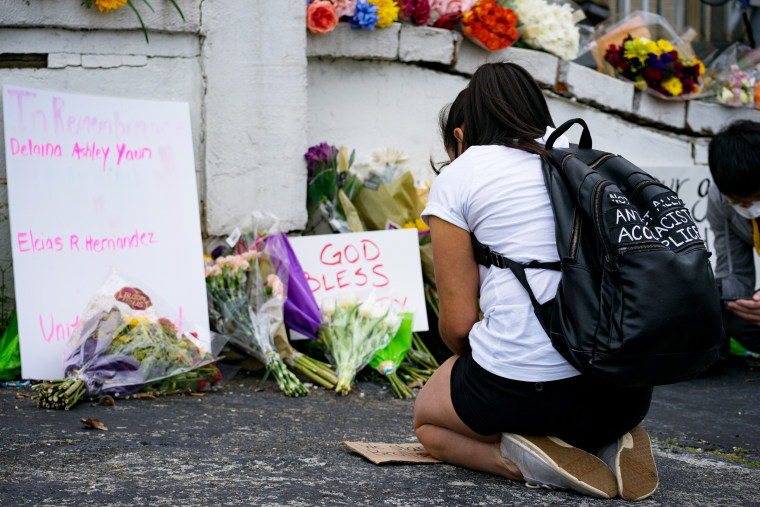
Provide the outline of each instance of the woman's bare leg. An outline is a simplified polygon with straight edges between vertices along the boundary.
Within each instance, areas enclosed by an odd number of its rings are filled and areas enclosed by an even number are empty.
[[[485,436],[474,432],[458,417],[451,402],[450,385],[450,377],[452,366],[459,356],[454,356],[442,364],[431,377],[417,396],[414,408],[414,427],[418,439],[431,455],[445,462],[484,472],[491,473],[515,480],[523,480],[523,476],[515,464],[501,456],[498,443],[500,435]]]

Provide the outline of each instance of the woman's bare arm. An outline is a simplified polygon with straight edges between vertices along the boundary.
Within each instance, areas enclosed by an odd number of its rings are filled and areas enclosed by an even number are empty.
[[[439,332],[442,339],[449,349],[456,354],[462,354],[469,349],[468,335],[472,327],[478,320],[479,315],[478,308],[479,272],[472,250],[470,237],[468,232],[435,216],[430,216],[429,220],[433,250],[435,275],[440,307]]]

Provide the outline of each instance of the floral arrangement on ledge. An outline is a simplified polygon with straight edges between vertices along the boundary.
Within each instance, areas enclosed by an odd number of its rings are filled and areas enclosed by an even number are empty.
[[[620,45],[610,44],[605,54],[605,60],[610,63],[618,74],[626,79],[631,80],[637,88],[643,90],[648,89],[653,91],[665,98],[686,96],[700,91],[700,77],[705,73],[705,68],[701,61],[695,57],[682,57],[670,42],[659,38],[656,42],[645,37],[633,38],[629,33]]]
[[[522,46],[544,51],[566,60],[577,58],[581,42],[581,33],[578,24],[586,15],[569,0],[307,0],[307,29],[313,33],[324,34],[334,30],[339,22],[347,22],[354,28],[373,29],[387,27],[398,21],[415,25],[460,31],[475,44],[490,51],[496,51],[511,46],[519,40]]]
[[[133,11],[137,17],[140,23],[147,43],[149,43],[149,40],[146,27],[138,10],[132,0],[82,0],[82,5],[88,8],[92,8],[93,4],[97,6],[100,12],[103,12],[107,14],[112,10],[118,10],[122,7],[129,6]],[[183,21],[185,21],[184,15],[175,0],[169,0],[179,14]],[[150,3],[146,0],[142,0],[152,12],[154,10]]]

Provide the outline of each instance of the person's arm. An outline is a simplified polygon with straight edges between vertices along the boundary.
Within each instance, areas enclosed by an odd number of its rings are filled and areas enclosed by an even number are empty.
[[[715,254],[713,261],[714,273],[724,299],[748,298],[754,292],[755,282],[754,255],[751,240],[751,228],[741,233],[735,229],[743,223],[737,223],[736,213],[727,205],[714,184],[709,190],[708,196],[707,217],[709,225],[713,233],[713,243],[710,248]]]
[[[434,269],[440,309],[439,332],[443,341],[452,352],[460,355],[469,349],[469,332],[479,318],[478,305],[479,277],[478,266],[474,258],[469,232],[431,214],[429,222],[433,251]]]

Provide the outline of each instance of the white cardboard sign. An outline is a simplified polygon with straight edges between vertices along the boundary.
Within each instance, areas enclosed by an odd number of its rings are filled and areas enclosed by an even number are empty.
[[[62,377],[67,341],[87,303],[112,271],[143,283],[152,300],[164,300],[174,315],[164,315],[185,331],[196,331],[203,342],[209,344],[208,318],[203,266],[200,224],[188,104],[81,95],[28,89],[7,85],[3,87],[4,134],[13,261],[23,378],[41,379]]]
[[[325,300],[335,299],[342,295],[352,295],[363,298],[373,295],[377,299],[392,298],[403,306],[403,311],[414,313],[413,331],[428,331],[428,325],[422,277],[418,235],[416,228],[395,230],[293,237],[288,238],[306,275],[307,280],[318,304]]]

